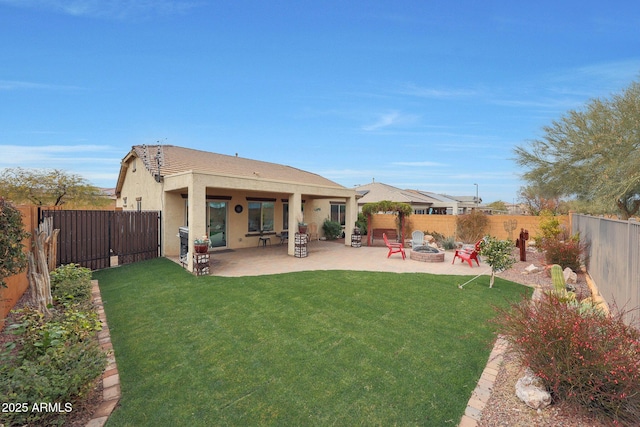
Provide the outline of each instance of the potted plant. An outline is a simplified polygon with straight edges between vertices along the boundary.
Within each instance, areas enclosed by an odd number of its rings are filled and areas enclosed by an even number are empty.
[[[207,236],[206,235],[201,238],[196,238],[194,241],[194,251],[197,253],[207,253],[209,248],[209,240]]]
[[[303,216],[300,212],[297,217],[298,221],[298,232],[301,234],[306,234],[307,232],[307,226],[306,222],[304,222]]]

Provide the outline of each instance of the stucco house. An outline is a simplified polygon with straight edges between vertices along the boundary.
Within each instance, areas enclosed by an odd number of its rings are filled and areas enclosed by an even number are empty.
[[[317,224],[319,229],[326,218],[332,218],[337,213],[345,223],[346,242],[350,242],[350,234],[357,219],[356,192],[319,175],[284,165],[169,145],[137,145],[122,160],[116,188],[116,207],[125,210],[162,210],[161,230],[162,234],[161,252],[163,256],[178,256],[180,252],[179,227],[188,227],[189,240],[188,247],[192,248],[195,239],[206,236],[210,239],[211,250],[257,247],[260,237],[271,237],[271,243],[278,243],[276,236],[284,231],[296,233],[299,221]],[[294,255],[295,248],[294,239],[288,239],[288,255]],[[192,257],[188,257],[188,269],[192,270]]]

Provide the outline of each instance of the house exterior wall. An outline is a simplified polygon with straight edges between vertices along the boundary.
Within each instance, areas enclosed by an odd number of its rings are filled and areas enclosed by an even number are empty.
[[[138,210],[138,206],[137,199],[140,199],[141,210],[162,210],[161,192],[162,188],[162,184],[157,182],[144,166],[140,159],[133,158],[128,160],[125,176],[120,194],[117,198],[115,207],[124,210]]]

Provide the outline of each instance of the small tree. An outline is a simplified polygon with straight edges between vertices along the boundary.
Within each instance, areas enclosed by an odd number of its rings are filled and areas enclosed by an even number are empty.
[[[487,236],[482,241],[480,247],[480,254],[484,260],[492,269],[490,280],[490,288],[492,288],[495,280],[495,274],[508,269],[512,267],[516,260],[513,256],[514,243],[509,240],[499,240],[493,237]]]
[[[22,240],[28,237],[29,233],[24,230],[21,213],[2,198],[0,198],[0,287],[6,287],[4,279],[11,276],[19,273],[24,270],[27,264],[27,258],[23,250]]]

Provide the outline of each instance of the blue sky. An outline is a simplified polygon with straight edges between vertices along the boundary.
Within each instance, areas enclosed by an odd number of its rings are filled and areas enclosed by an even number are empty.
[[[522,183],[512,149],[542,135],[542,127],[571,109],[578,109],[590,99],[619,92],[640,76],[640,1],[618,1],[365,1],[47,0],[0,0],[0,167],[62,168],[102,187],[115,187],[120,161],[134,145],[164,143],[290,165],[319,174],[348,187],[376,181],[400,187],[457,195],[475,195],[475,183],[484,202],[513,202]]]

